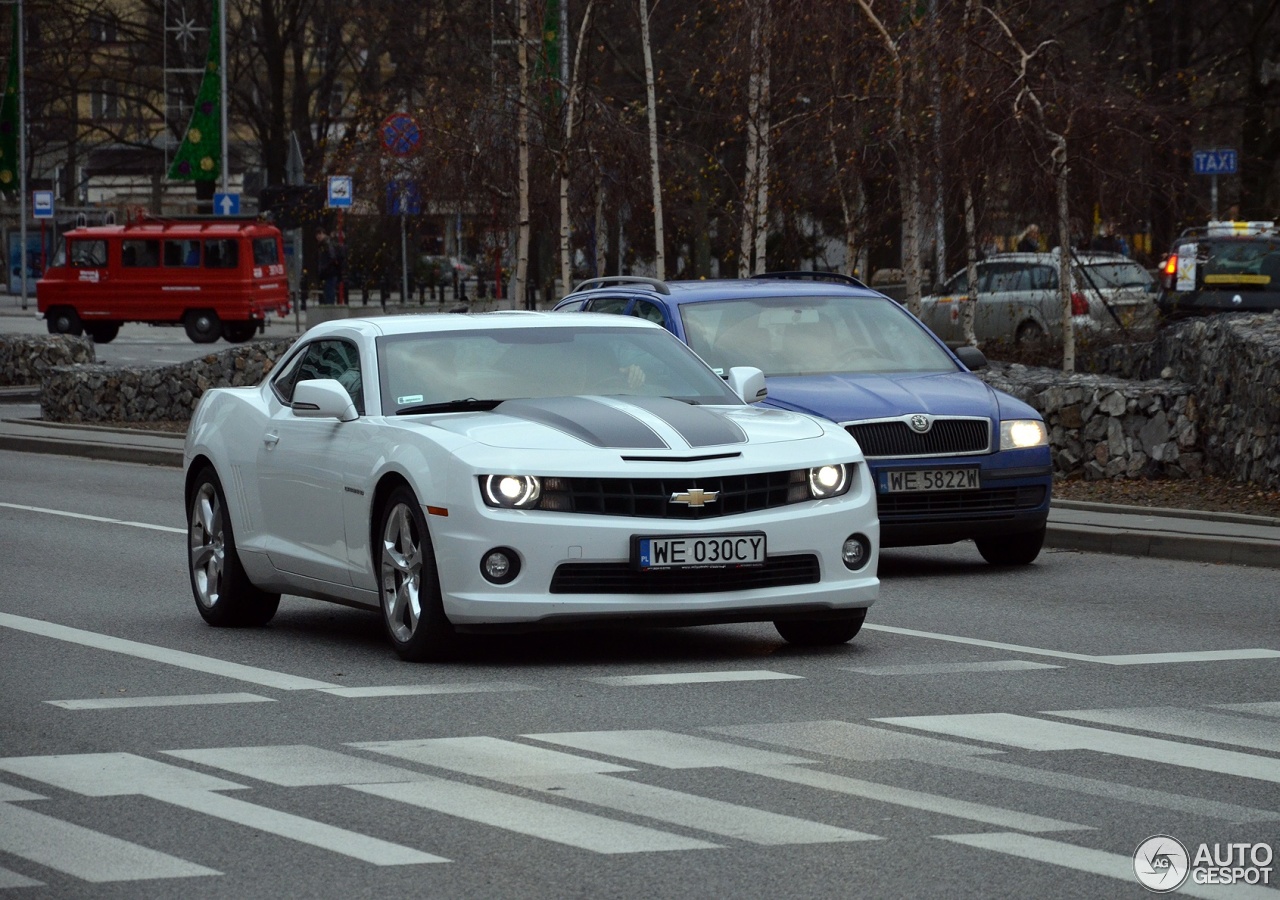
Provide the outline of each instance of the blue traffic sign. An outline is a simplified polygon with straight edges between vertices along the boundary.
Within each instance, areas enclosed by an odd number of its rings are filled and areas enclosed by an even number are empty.
[[[1229,175],[1237,173],[1237,151],[1233,149],[1214,149],[1193,152],[1193,168],[1194,174],[1203,175]]]
[[[392,181],[387,184],[387,215],[418,215],[421,211],[421,196],[417,183],[410,181]]]
[[[384,150],[395,156],[406,157],[415,152],[422,139],[422,132],[416,120],[407,113],[399,112],[388,116],[380,126],[380,134]]]
[[[236,193],[219,193],[214,193],[213,202],[214,214],[228,216],[238,215],[240,211],[240,194]]]
[[[32,211],[33,218],[52,218],[54,215],[54,192],[49,190],[37,190],[32,193],[33,204]]]
[[[328,182],[327,205],[332,208],[344,209],[352,207],[353,201],[353,184],[351,176],[329,176]]]

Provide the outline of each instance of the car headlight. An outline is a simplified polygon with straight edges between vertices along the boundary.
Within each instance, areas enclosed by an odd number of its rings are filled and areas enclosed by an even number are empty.
[[[830,464],[809,469],[808,480],[810,496],[816,499],[824,499],[841,495],[848,490],[850,481],[849,476],[849,467],[845,464]]]
[[[520,509],[527,509],[535,507],[541,494],[541,480],[535,476],[519,475],[488,475],[481,477],[482,494],[486,504],[493,507]]]
[[[1000,450],[1022,449],[1047,445],[1048,439],[1046,427],[1041,420],[1002,420],[1000,428]]]

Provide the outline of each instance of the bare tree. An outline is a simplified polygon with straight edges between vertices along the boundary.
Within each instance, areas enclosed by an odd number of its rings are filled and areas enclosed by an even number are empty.
[[[570,178],[570,155],[573,148],[574,132],[578,113],[577,102],[582,80],[582,53],[591,17],[594,0],[588,0],[579,28],[563,117],[563,136],[559,158],[560,243],[561,294],[568,294],[572,288],[571,281],[571,227],[569,198]],[[597,223],[602,217],[597,206]]]
[[[770,73],[771,29],[770,0],[748,0],[748,14],[750,21],[747,134],[740,245],[740,271],[744,274],[765,272],[766,268],[766,244],[768,224],[770,125]]]
[[[656,278],[663,281],[666,277],[664,248],[665,244],[664,221],[658,147],[656,93],[650,31],[650,16],[657,3],[650,9],[647,0],[640,0],[640,17],[642,48],[644,61],[649,137],[649,156],[651,176],[654,225]]]
[[[516,265],[513,300],[517,304],[526,300],[529,262],[529,249],[531,225],[530,216],[530,174],[529,103],[530,99],[529,42],[531,38],[529,20],[528,0],[516,0],[518,8],[518,21],[517,54],[519,79],[517,111],[518,175],[518,203]]]

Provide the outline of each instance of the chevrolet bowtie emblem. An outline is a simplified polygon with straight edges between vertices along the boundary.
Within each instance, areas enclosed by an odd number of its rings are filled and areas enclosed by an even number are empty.
[[[684,492],[673,493],[670,498],[670,502],[686,504],[691,507],[701,507],[706,504],[716,502],[718,491],[706,491],[696,488]]]

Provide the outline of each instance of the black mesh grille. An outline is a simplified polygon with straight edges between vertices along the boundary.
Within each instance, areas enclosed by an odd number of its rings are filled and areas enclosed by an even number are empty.
[[[724,477],[696,478],[685,476],[661,479],[544,478],[539,508],[543,510],[601,515],[663,519],[694,519],[715,518],[774,508],[809,499],[807,470],[796,470]],[[705,495],[715,491],[715,499],[700,506],[670,501],[672,495],[688,493],[700,489]]]
[[[990,423],[986,420],[960,419],[935,419],[931,429],[923,435],[914,431],[902,421],[856,423],[848,426],[846,431],[857,440],[866,457],[896,457],[929,456],[986,451],[990,445]]]
[[[1032,509],[1042,504],[1045,497],[1045,486],[1028,486],[984,489],[967,491],[879,494],[877,498],[881,523],[893,523],[899,521],[910,521],[915,523],[935,517],[942,519],[965,513],[986,514]]]
[[[550,594],[596,593],[601,594],[657,594],[708,593],[817,583],[821,580],[818,558],[812,555],[769,557],[764,565],[758,567],[669,570],[650,572],[638,571],[627,563],[565,563],[557,567],[550,586]]]

